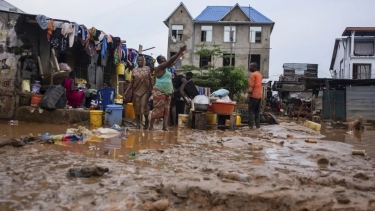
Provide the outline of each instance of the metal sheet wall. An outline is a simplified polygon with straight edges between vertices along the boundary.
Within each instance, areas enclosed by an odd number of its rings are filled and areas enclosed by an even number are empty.
[[[362,116],[363,119],[366,120],[370,119],[373,120],[375,119],[375,86],[347,86],[346,89],[346,121],[353,121]]]
[[[345,121],[346,117],[345,96],[345,91],[339,90],[325,90],[323,94],[323,118],[326,119],[331,119],[337,121]]]

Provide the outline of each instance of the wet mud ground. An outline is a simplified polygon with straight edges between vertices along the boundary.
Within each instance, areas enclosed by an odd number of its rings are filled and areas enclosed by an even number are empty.
[[[258,130],[250,130],[246,127],[233,131],[208,130],[210,131],[185,130],[166,132],[158,131],[132,130],[125,134],[107,139],[94,138],[84,143],[57,143],[53,145],[31,145],[20,148],[6,147],[0,148],[0,210],[194,210],[301,210],[305,211],[320,210],[375,210],[375,164],[372,158],[375,157],[375,145],[372,140],[375,134],[371,129],[363,132],[361,141],[342,130],[322,129],[322,135],[304,127],[293,123],[283,123],[276,126],[265,126]],[[21,123],[17,126],[10,126],[3,123],[0,132],[7,137],[42,133],[59,134],[66,132],[67,126]],[[70,167],[101,165],[107,167],[111,170],[101,177],[81,178],[70,178],[65,175]],[[232,172],[248,176],[250,180],[238,181],[234,178],[219,177],[218,172]],[[368,156],[351,156],[351,149],[367,149]],[[317,143],[306,143],[304,139],[317,139]],[[327,162],[316,163],[320,158],[325,158]],[[133,152],[137,155],[134,158],[128,155]]]

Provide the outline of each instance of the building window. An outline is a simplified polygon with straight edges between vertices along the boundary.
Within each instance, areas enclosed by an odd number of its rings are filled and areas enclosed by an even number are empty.
[[[183,37],[183,25],[172,25],[172,32],[171,37],[172,41],[182,41]]]
[[[357,56],[373,56],[374,54],[374,42],[359,41],[355,41],[354,46],[354,55]]]
[[[236,42],[236,26],[224,26],[224,42]]]
[[[235,66],[235,54],[223,54],[223,66]]]
[[[208,70],[209,66],[211,66],[211,56],[200,56],[200,60],[199,67],[202,68],[207,68]]]
[[[260,63],[261,55],[257,54],[252,54],[250,55],[249,56],[249,62],[250,60],[249,64],[253,62],[257,63],[258,67],[258,71],[259,69],[260,71],[261,67]]]
[[[261,43],[262,35],[262,27],[250,27],[250,42],[253,43]]]
[[[204,42],[212,42],[212,28],[214,27],[210,26],[202,26],[201,29],[201,41]]]
[[[353,64],[353,79],[371,79],[371,65],[369,64]]]

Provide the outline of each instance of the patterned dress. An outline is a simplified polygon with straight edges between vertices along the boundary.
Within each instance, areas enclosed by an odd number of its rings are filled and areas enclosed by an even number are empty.
[[[133,94],[132,99],[134,110],[136,115],[147,115],[149,114],[148,103],[151,93],[150,86],[151,88],[151,75],[149,66],[145,66],[140,68],[135,68],[132,72],[132,78]]]
[[[160,78],[156,78],[156,82],[152,92],[153,98],[153,102],[152,119],[161,118],[165,115],[169,115],[170,109],[171,97],[173,90],[173,86],[171,78],[171,73],[167,70],[166,70],[164,75]]]

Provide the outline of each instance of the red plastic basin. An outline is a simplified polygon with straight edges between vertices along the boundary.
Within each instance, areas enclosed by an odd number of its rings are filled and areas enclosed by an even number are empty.
[[[228,115],[232,114],[236,105],[235,103],[218,102],[212,102],[212,112],[213,112],[217,114],[228,114]]]

